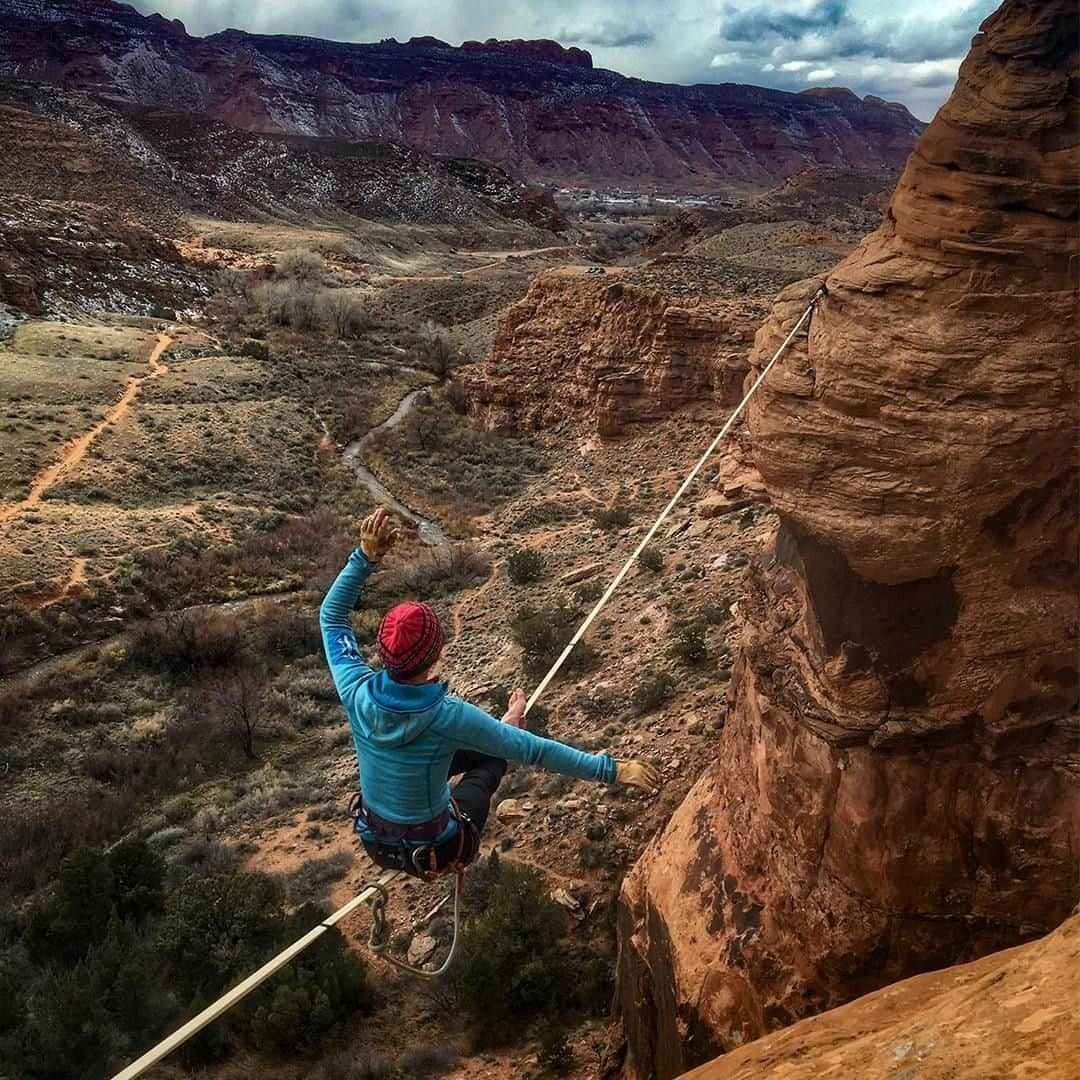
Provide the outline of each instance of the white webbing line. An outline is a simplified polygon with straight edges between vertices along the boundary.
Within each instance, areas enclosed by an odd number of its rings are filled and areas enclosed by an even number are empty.
[[[288,963],[319,937],[378,892],[374,885],[369,885],[356,896],[233,988],[116,1075],[112,1080],[129,1080],[139,1076],[232,1007]],[[399,875],[399,871],[387,871],[378,878],[378,883],[384,886]]]
[[[133,1080],[215,1020],[273,975],[318,938],[378,892],[376,885],[368,885],[356,896],[201,1012],[114,1076],[112,1080]],[[527,701],[526,712],[534,705],[623,580],[635,561],[691,484],[765,378],[808,318],[825,290],[819,289],[784,341],[749,389],[732,414],[658,517]],[[376,881],[384,887],[400,875],[400,871],[386,871]]]
[[[570,640],[564,650],[533,692],[526,704],[526,713],[531,709],[615,592],[638,557],[649,543],[737,419],[748,402],[809,316],[825,290],[819,289],[814,295],[807,307],[786,338],[757,378],[721,429],[622,567],[619,572]]]

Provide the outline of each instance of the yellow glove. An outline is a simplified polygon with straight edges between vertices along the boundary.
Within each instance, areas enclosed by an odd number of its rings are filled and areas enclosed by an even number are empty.
[[[360,545],[364,554],[370,561],[374,562],[381,558],[393,545],[399,537],[399,530],[394,526],[388,511],[381,507],[363,521],[361,528],[361,538]]]
[[[659,774],[655,768],[645,762],[635,760],[633,761],[617,761],[616,783],[637,787],[652,794],[657,794],[661,782]]]

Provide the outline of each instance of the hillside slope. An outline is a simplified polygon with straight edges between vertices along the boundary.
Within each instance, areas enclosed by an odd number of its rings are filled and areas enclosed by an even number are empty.
[[[549,42],[476,42],[455,49],[433,38],[359,45],[296,37],[270,37],[229,30],[204,38],[190,36],[180,22],[141,15],[129,6],[105,0],[0,0],[0,73],[210,117],[254,131],[399,141],[434,154],[483,159],[529,179],[578,185],[647,186],[686,191],[766,189],[810,164],[863,167],[900,166],[924,126],[902,106],[838,89],[795,94],[736,84],[683,86],[652,83],[593,68],[588,53]]]

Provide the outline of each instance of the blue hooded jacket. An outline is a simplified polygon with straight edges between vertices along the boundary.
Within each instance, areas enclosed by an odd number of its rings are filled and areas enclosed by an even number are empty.
[[[617,768],[613,757],[586,753],[499,721],[482,710],[449,694],[446,683],[407,684],[394,681],[385,669],[375,673],[361,655],[349,615],[375,567],[357,547],[327,593],[320,610],[320,626],[329,667],[349,720],[357,754],[363,800],[377,815],[395,823],[416,824],[436,819],[450,804],[450,791],[447,774],[455,750],[464,749],[532,764],[579,779],[613,783]],[[457,824],[452,820],[439,840],[454,834]]]

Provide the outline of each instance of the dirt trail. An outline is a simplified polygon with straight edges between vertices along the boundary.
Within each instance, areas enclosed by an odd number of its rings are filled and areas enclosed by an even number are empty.
[[[460,638],[463,628],[463,610],[465,606],[478,603],[495,582],[504,560],[499,559],[493,562],[489,575],[482,585],[457,601],[452,610],[452,626],[453,630],[451,643],[455,642]]]
[[[144,380],[154,378],[166,372],[168,368],[159,358],[172,342],[172,338],[165,334],[159,334],[157,341],[148,357],[149,374],[130,376],[121,396],[94,427],[67,445],[58,461],[42,470],[35,478],[27,495],[22,501],[0,507],[0,536],[6,535],[11,524],[20,513],[40,503],[44,495],[58,480],[63,474],[82,459],[93,442],[105,429],[118,422],[127,412],[138,393]]]

